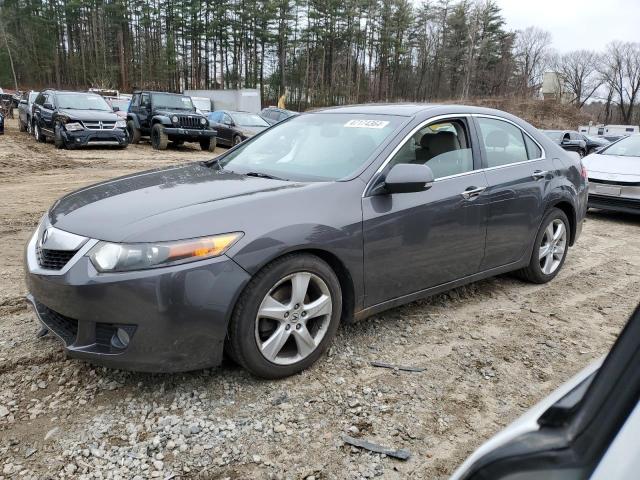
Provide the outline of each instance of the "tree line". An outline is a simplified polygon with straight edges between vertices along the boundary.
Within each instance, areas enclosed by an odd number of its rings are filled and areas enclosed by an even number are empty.
[[[131,91],[134,87],[178,91],[189,89],[260,88],[264,104],[274,103],[284,94],[288,107],[301,110],[317,106],[380,101],[426,101],[497,96],[537,96],[545,70],[556,70],[572,100],[579,108],[595,96],[601,97],[608,119],[637,120],[636,106],[640,92],[640,45],[631,43],[611,43],[605,52],[578,51],[556,56],[551,49],[551,34],[534,26],[518,32],[509,30],[498,5],[492,0],[434,0],[416,4],[410,0],[143,0],[0,0],[0,85],[9,86],[16,81],[21,88],[77,88],[100,87]]]

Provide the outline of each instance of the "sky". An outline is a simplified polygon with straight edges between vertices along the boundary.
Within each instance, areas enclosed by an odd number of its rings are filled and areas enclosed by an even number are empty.
[[[602,51],[607,44],[614,40],[640,42],[640,0],[495,0],[501,8],[509,30],[515,30],[534,25],[550,32],[553,40],[553,48],[560,53],[580,49]]]

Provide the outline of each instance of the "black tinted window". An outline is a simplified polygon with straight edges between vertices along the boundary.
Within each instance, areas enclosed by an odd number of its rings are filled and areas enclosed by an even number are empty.
[[[479,117],[477,121],[486,156],[487,166],[488,168],[521,162],[529,159],[522,132],[519,128],[512,124],[505,121],[489,118]]]

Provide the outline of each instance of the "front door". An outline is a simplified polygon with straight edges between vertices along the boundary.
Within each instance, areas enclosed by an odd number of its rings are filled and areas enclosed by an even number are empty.
[[[138,111],[138,115],[140,126],[144,131],[148,131],[151,127],[150,120],[151,122],[151,109],[152,107],[150,94],[144,92],[141,96],[139,109]]]
[[[484,174],[480,169],[479,149],[472,142],[471,126],[465,116],[426,123],[413,132],[391,158],[381,175],[398,163],[424,163],[432,169],[436,181],[430,189],[422,192],[365,196],[362,201],[363,209],[364,259],[366,307],[372,306],[394,298],[457,280],[477,273],[484,254],[487,210],[484,194],[487,184]]]

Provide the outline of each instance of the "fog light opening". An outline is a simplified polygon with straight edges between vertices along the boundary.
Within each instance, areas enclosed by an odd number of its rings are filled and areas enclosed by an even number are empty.
[[[127,331],[121,328],[117,328],[111,340],[111,343],[114,348],[123,349],[127,347],[130,341],[130,337]]]

